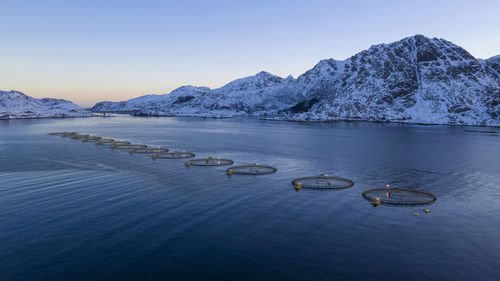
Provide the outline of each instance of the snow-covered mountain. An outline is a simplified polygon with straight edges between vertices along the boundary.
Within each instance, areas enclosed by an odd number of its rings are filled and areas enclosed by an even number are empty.
[[[79,117],[94,116],[94,113],[87,112],[82,108],[67,100],[61,99],[44,98],[40,99],[33,98],[17,91],[0,91],[0,119],[36,118],[55,117]]]
[[[289,82],[293,82],[293,78],[284,79],[265,72],[261,72],[253,76],[235,80],[218,89],[212,89],[205,87],[183,86],[166,95],[148,95],[122,102],[99,102],[91,110],[98,112],[129,112],[135,115],[164,115],[201,116],[233,116],[249,114],[259,114],[274,113],[278,110],[293,106],[301,99],[297,96],[291,94],[294,90]]]
[[[354,119],[379,121],[384,120],[416,123],[449,124],[500,125],[500,92],[499,57],[495,57],[486,61],[478,60],[463,49],[443,39],[431,39],[418,35],[387,45],[383,44],[374,46],[342,62],[343,66],[340,75],[321,84],[317,93],[313,93],[306,99],[310,106],[307,110],[296,109],[292,119],[302,120],[306,119],[325,120]],[[336,66],[340,62],[332,61]]]
[[[329,59],[320,61],[315,67],[294,79],[290,77],[284,79],[262,71],[254,76],[238,79],[218,89],[188,86],[180,87],[169,94],[145,96],[123,102],[102,102],[95,105],[93,111],[126,111],[136,115],[232,116],[251,114],[262,115],[275,115],[279,118],[297,120],[352,120],[385,121],[433,124],[500,126],[500,55],[486,60],[476,59],[462,48],[446,40],[416,35],[393,43],[376,45],[343,61]]]

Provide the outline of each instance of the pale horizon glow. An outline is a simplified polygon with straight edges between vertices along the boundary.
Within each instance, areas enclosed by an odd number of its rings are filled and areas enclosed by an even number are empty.
[[[417,34],[446,39],[464,48],[476,57],[485,59],[500,54],[500,17],[496,16],[500,8],[500,2],[494,1],[348,1],[233,1],[45,1],[5,0],[1,3],[2,14],[0,54],[0,90],[17,90],[34,97],[64,98],[86,107],[105,100],[120,101],[148,94],[164,94],[184,85],[204,86],[217,88],[235,79],[253,75],[263,70],[282,77],[290,75],[296,77],[313,67],[319,60],[330,58],[343,60],[376,44],[393,42]]]

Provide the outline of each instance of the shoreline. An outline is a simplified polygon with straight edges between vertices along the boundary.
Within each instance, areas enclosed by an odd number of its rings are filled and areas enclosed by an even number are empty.
[[[0,116],[0,121],[19,120],[24,120],[43,119],[60,119],[79,118],[83,118],[108,117],[113,117],[111,116],[103,116],[96,115],[92,116],[47,116],[31,117],[27,117],[7,118],[1,118]]]
[[[249,114],[245,115],[227,116],[211,116],[189,115],[179,115],[175,114],[161,115],[132,115],[125,112],[95,112],[98,113],[105,113],[120,114],[127,115],[133,117],[189,117],[193,118],[194,117],[206,119],[208,118],[215,119],[245,118],[250,117],[254,117],[260,120],[277,122],[279,121],[283,122],[306,123],[325,123],[348,122],[385,123],[392,124],[418,125],[423,126],[442,126],[461,127],[465,127],[469,126],[474,127],[483,127],[500,128],[500,125],[490,125],[468,124],[460,124],[438,123],[409,122],[405,121],[385,120],[375,120],[353,119],[338,119],[316,120],[308,120],[286,119],[279,119],[271,117],[265,117],[265,115],[253,115]]]
[[[191,118],[214,119],[220,119],[243,118],[253,117],[263,121],[284,122],[311,124],[322,124],[343,122],[350,123],[378,123],[393,124],[406,125],[429,126],[467,127],[496,128],[500,128],[500,125],[490,125],[468,124],[429,123],[383,120],[344,119],[311,120],[283,119],[279,119],[271,117],[264,117],[264,115],[253,115],[249,114],[245,115],[227,116],[211,116],[189,115],[178,115],[174,114],[164,115],[133,115],[128,112],[90,112],[96,116],[63,116],[33,117],[5,118],[0,118],[0,120],[14,120],[37,119],[49,119],[72,118],[97,118],[95,117],[105,118],[116,117],[114,114],[140,118],[145,118],[178,117]],[[488,133],[497,133],[499,132],[492,131]],[[110,114],[107,116],[104,114]],[[101,114],[103,115],[96,115]]]

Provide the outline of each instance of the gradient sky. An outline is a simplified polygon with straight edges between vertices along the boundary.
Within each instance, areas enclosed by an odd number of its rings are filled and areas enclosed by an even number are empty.
[[[422,1],[270,1],[180,1],[125,1],[85,0],[46,1],[0,0],[1,21],[0,28],[0,90],[16,89],[34,97],[52,97],[69,99],[82,106],[91,106],[96,102],[105,100],[120,101],[146,94],[163,94],[183,85],[219,87],[234,79],[252,75],[262,70],[284,77],[291,74],[295,77],[313,67],[319,60],[327,58],[344,59],[375,44],[392,42],[416,34],[447,39],[463,47],[476,57],[485,58],[500,54],[500,1]]]

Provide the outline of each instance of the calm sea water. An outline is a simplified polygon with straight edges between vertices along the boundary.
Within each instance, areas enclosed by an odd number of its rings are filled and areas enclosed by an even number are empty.
[[[106,118],[0,121],[0,280],[377,280],[500,280],[500,134],[465,133],[461,127],[431,126],[413,126],[365,123],[302,124],[249,119],[148,118],[115,117]],[[277,167],[278,173],[264,176],[225,176],[225,167],[183,167],[184,160],[153,160],[147,155],[135,155],[47,134],[48,132],[69,130],[129,140],[133,142],[196,152],[198,157],[217,156],[233,159],[236,164],[260,163]],[[433,205],[422,207],[373,207],[362,198],[362,191],[388,183],[395,187],[430,191],[439,198]],[[295,177],[324,174],[353,179],[354,188],[338,191],[295,191],[290,183]]]

